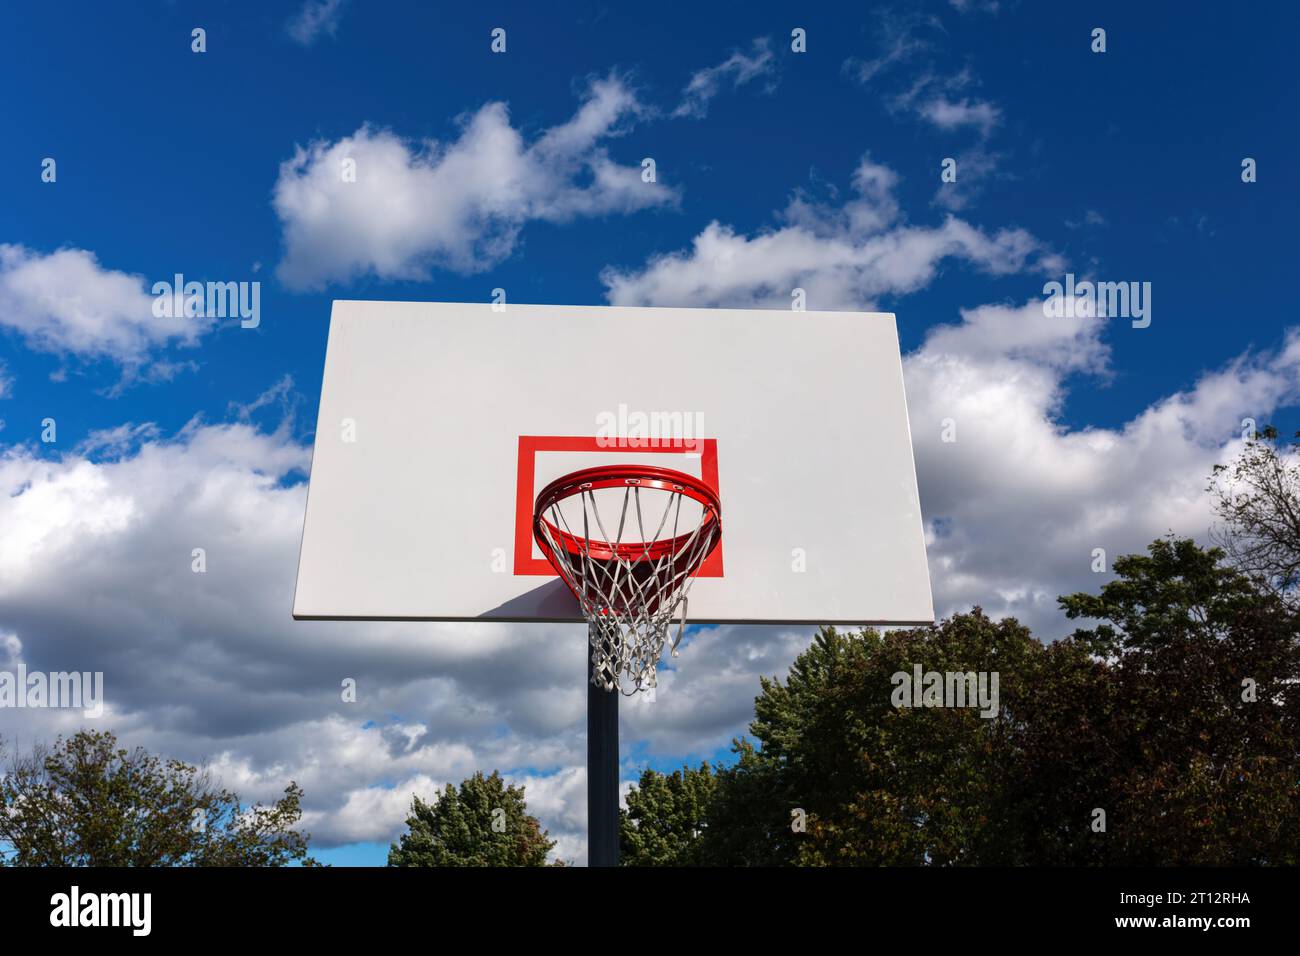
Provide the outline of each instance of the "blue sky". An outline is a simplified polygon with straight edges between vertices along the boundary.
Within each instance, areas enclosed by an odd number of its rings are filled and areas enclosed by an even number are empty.
[[[451,682],[411,683],[409,671],[429,635],[388,626],[293,638],[269,583],[285,575],[314,420],[331,298],[485,301],[500,286],[514,302],[774,305],[797,280],[820,305],[898,312],[937,599],[944,612],[977,603],[1059,632],[1052,593],[1096,583],[1071,563],[1096,544],[1122,553],[1169,529],[1202,535],[1208,512],[1194,494],[1212,463],[1230,455],[1243,416],[1299,430],[1293,296],[1297,80],[1286,66],[1300,17],[1292,5],[1037,3],[823,4],[810,11],[766,3],[474,7],[391,2],[305,4],[322,15],[314,36],[292,30],[303,2],[132,4],[50,3],[8,7],[0,17],[0,76],[6,96],[0,177],[0,415],[10,488],[9,585],[0,584],[0,638],[11,634],[27,661],[130,660],[145,669],[182,647],[206,646],[204,678],[234,689],[202,705],[166,696],[193,672],[120,677],[122,732],[188,757],[211,756],[252,794],[272,794],[286,771],[305,775],[322,853],[339,862],[381,862],[397,804],[384,793],[432,784],[490,761],[531,781],[564,854],[582,859],[580,724],[495,698],[472,650],[443,659]],[[203,530],[264,522],[223,605],[249,607],[246,640],[224,644],[186,611],[147,556],[190,518]],[[384,647],[373,680],[385,690],[367,717],[398,728],[376,750],[392,758],[357,769],[340,723],[298,688],[240,685],[241,669],[291,675],[295,653],[314,647],[331,666],[367,640]],[[628,717],[625,772],[724,754],[757,688],[754,672],[714,684],[696,677],[668,729]],[[132,313],[150,284],[182,272],[188,279],[262,282],[260,326],[243,330],[234,320],[169,338]],[[1135,330],[1123,319],[1043,334],[1033,315],[1045,282],[1065,273],[1152,284],[1152,325]],[[302,197],[338,149],[397,158],[391,199],[422,222],[403,228],[326,193],[319,216]],[[482,168],[425,179],[478,117],[534,181],[502,194]],[[762,649],[755,672],[779,672],[808,637],[755,630],[696,634],[725,662],[739,641]],[[621,104],[578,157],[531,150],[603,92]],[[115,595],[140,611],[128,638],[51,611],[60,580],[88,608]],[[653,156],[662,190],[650,199],[591,187],[595,153],[623,180]],[[973,428],[957,459],[920,433],[950,415]],[[737,259],[725,270],[691,257],[712,222]],[[238,488],[228,513],[190,509],[216,474]],[[767,262],[756,246],[776,234],[808,251],[804,266]],[[899,253],[901,263],[872,251],[911,238],[939,249]],[[448,700],[459,714],[486,708],[491,720],[438,724]],[[955,187],[939,182],[945,156],[959,160]],[[474,200],[445,206],[439,191],[458,186]],[[864,211],[881,221],[864,233],[845,218]],[[489,52],[492,28],[507,29],[507,52]],[[39,441],[44,418],[58,420],[58,443]],[[1242,183],[1242,158],[1258,160],[1258,182]],[[192,28],[207,30],[207,53],[191,53]],[[791,52],[793,28],[807,30],[807,53]],[[1090,51],[1092,28],[1106,29],[1106,53]],[[83,522],[78,552],[58,532]],[[57,160],[57,182],[41,182],[43,158]],[[126,578],[93,570],[109,554]],[[67,726],[57,721],[17,728],[31,735]],[[357,821],[387,819],[384,833]]]
[[[382,2],[344,8],[335,34],[304,48],[284,34],[295,4],[142,4],[130,14],[99,4],[40,4],[8,11],[0,71],[11,97],[0,174],[7,186],[0,221],[5,240],[47,251],[70,245],[95,251],[104,267],[147,276],[252,277],[255,262],[272,269],[281,254],[281,233],[270,200],[279,164],[312,138],[337,139],[367,122],[413,139],[454,137],[456,117],[494,99],[508,103],[514,124],[535,131],[568,118],[584,77],[624,70],[650,103],[670,110],[691,73],[764,36],[779,41],[779,70],[720,102],[705,120],[649,122],[613,144],[615,156],[628,163],[653,154],[664,181],[683,189],[679,210],[526,228],[514,256],[470,277],[438,270],[428,282],[355,281],[312,295],[263,287],[265,323],[256,337],[225,330],[203,345],[200,374],[179,376],[165,391],[141,389],[93,410],[75,394],[113,379],[113,369],[88,369],[70,389],[16,389],[6,420],[42,418],[56,402],[71,431],[117,424],[125,411],[176,428],[197,410],[222,415],[229,400],[250,399],[287,371],[308,396],[318,387],[331,296],[482,300],[499,284],[517,301],[596,304],[605,300],[599,272],[679,248],[713,217],[747,231],[767,226],[793,189],[840,188],[864,151],[900,172],[903,203],[925,222],[941,159],[971,145],[972,131],[942,132],[890,111],[883,99],[910,80],[905,64],[866,87],[844,74],[844,60],[876,56],[885,35],[880,13],[836,6],[797,18],[812,38],[802,58],[786,52],[791,15],[773,4],[662,7],[659,18],[616,5],[574,4],[566,14],[523,5],[491,15],[458,8]],[[1007,154],[967,213],[974,221],[1023,226],[1081,264],[1095,258],[1109,277],[1150,279],[1160,289],[1156,327],[1124,343],[1108,388],[1073,392],[1065,411],[1068,421],[1109,425],[1250,344],[1275,344],[1287,319],[1276,292],[1286,285],[1297,191],[1285,187],[1298,133],[1290,112],[1296,84],[1277,72],[1297,17],[1284,5],[1265,5],[1250,16],[1197,14],[1180,4],[1017,4],[996,14],[962,13],[934,3],[941,67],[976,71],[980,97],[999,104],[1006,117],[990,148]],[[919,293],[878,303],[898,311],[905,345],[916,345],[928,324],[950,321],[984,279],[953,270]],[[21,380],[47,376],[60,360],[13,349],[8,364]],[[1245,154],[1261,160],[1261,181],[1245,189],[1237,173]],[[509,29],[506,55],[490,54],[488,33],[498,20]],[[991,291],[1011,296],[1032,293],[1034,281],[1013,277]],[[207,25],[209,52],[190,53],[188,35],[193,25]],[[1108,52],[1089,52],[1088,30],[1105,24]],[[58,159],[58,184],[40,182],[39,159]],[[1069,230],[1090,209],[1104,217],[1106,226]]]

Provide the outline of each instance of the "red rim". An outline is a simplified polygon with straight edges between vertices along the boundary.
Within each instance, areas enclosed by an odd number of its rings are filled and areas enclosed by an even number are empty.
[[[628,561],[653,561],[683,548],[694,536],[713,535],[710,547],[701,557],[700,563],[716,548],[720,538],[721,503],[717,492],[699,478],[676,470],[648,465],[613,465],[583,469],[564,476],[546,486],[537,497],[534,509],[534,537],[552,565],[556,563],[545,535],[540,533],[542,523],[568,553],[576,555],[587,554],[594,559],[607,560],[616,557]],[[587,539],[565,532],[543,517],[544,513],[556,503],[585,491],[619,487],[641,487],[680,493],[700,503],[706,510],[698,529],[676,537],[651,543],[616,544],[596,539]]]

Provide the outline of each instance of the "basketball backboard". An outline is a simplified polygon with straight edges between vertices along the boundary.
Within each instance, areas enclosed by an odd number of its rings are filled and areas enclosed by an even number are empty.
[[[350,301],[333,304],[293,613],[296,619],[583,621],[577,602],[542,554],[532,535],[533,498],[550,481],[578,469],[609,464],[653,464],[689,473],[717,489],[722,509],[722,539],[692,582],[691,623],[924,624],[934,620],[894,315],[889,314],[515,305]]]

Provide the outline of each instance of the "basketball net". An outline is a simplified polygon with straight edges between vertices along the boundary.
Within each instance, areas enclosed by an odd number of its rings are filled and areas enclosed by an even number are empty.
[[[716,492],[702,481],[684,473],[650,466],[609,466],[576,472],[550,484],[538,497],[534,514],[534,535],[542,551],[576,597],[589,624],[592,683],[609,691],[617,689],[628,696],[657,686],[657,666],[676,620],[670,651],[675,658],[686,621],[688,594],[694,574],[720,541],[720,503]]]

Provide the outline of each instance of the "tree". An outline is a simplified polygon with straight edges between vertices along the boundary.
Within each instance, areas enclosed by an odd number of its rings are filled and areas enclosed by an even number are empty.
[[[791,845],[783,838],[790,828],[790,801],[781,797],[785,787],[782,768],[746,738],[732,741],[737,760],[733,766],[717,768],[714,795],[706,809],[704,829],[701,834],[698,858],[703,866],[771,866],[788,865],[791,861]]]
[[[626,799],[626,810],[620,810],[620,859],[623,866],[682,866],[699,864],[700,837],[705,826],[705,813],[714,790],[716,780],[713,770],[706,761],[696,770],[686,767],[667,775],[648,769],[643,771],[638,785],[631,788]]]
[[[119,749],[113,733],[82,731],[67,739],[60,737],[52,748],[38,745],[26,755],[10,754],[7,771],[0,783],[0,859],[8,866],[282,866],[294,861],[315,865],[307,853],[308,836],[292,829],[301,816],[302,789],[290,782],[282,798],[271,806],[244,807],[235,793],[213,787],[207,770],[175,760],[163,760],[141,749]]]
[[[1258,583],[1275,591],[1295,610],[1300,610],[1300,432],[1293,439],[1289,454],[1280,454],[1276,446],[1277,430],[1268,425],[1251,439],[1236,460],[1229,465],[1215,465],[1208,490],[1215,496],[1215,513],[1226,522],[1226,529],[1216,534],[1216,541],[1240,570]]]
[[[738,865],[871,865],[1016,861],[1016,828],[1008,810],[1017,803],[1005,794],[1017,785],[1008,719],[981,717],[976,709],[894,707],[895,673],[912,675],[914,663],[928,671],[1000,671],[999,695],[1004,708],[1021,693],[1043,648],[1015,621],[993,622],[977,609],[972,614],[955,616],[938,627],[889,632],[820,630],[810,648],[796,659],[785,682],[763,678],[750,731],[759,744],[736,741],[737,765],[720,771],[702,840],[701,859],[706,863]]]
[[[839,780],[822,757],[835,747],[820,731],[817,719],[821,703],[834,674],[850,660],[869,653],[869,645],[880,639],[874,631],[846,635],[831,627],[823,627],[816,633],[812,645],[794,660],[784,685],[778,678],[760,677],[760,694],[755,700],[755,718],[748,729],[758,745],[747,739],[732,741],[737,763],[719,770],[715,796],[706,814],[706,828],[699,855],[707,865],[742,866],[774,866],[794,864],[802,835],[792,830],[792,813],[816,812],[826,789]]]
[[[523,787],[506,785],[497,771],[488,777],[477,771],[457,788],[450,784],[430,803],[413,796],[412,811],[406,822],[408,829],[389,850],[388,866],[545,866],[548,852],[555,846],[536,818],[528,814]]]
[[[1225,563],[1222,551],[1174,538],[1152,542],[1147,553],[1115,560],[1116,578],[1094,593],[1060,598],[1068,617],[1092,625],[1046,646],[1015,620],[991,621],[978,607],[931,628],[845,633],[823,627],[783,680],[763,678],[748,739],[735,741],[736,764],[719,769],[703,808],[678,813],[672,783],[658,775],[643,776],[638,812],[658,842],[628,862],[701,863],[707,865],[1234,865],[1300,863],[1300,628],[1277,594],[1260,591],[1249,577]],[[925,672],[998,674],[998,706],[991,720],[972,707],[899,707],[893,678],[918,666]]]
[[[1011,804],[1004,810],[1010,823],[1008,839],[1015,844],[1014,862],[1032,865],[1096,865],[1106,861],[1107,845],[1091,830],[1095,808],[1113,808],[1113,756],[1126,746],[1118,737],[1113,715],[1124,708],[1115,670],[1093,653],[1085,642],[1068,638],[1045,645],[1034,669],[1026,674],[1029,683],[1010,708],[1007,745],[1014,747],[1011,773],[1015,775],[1014,785],[1005,790]]]
[[[856,637],[857,652],[846,655],[827,671],[825,689],[804,695],[807,731],[817,743],[789,750],[787,764],[795,769],[796,791],[808,816],[807,838],[795,837],[794,862],[806,865],[912,865],[996,864],[1020,862],[1015,792],[1021,784],[1015,764],[1014,722],[1008,718],[1032,680],[1043,647],[1015,620],[993,622],[977,607],[972,613],[954,616],[939,626],[879,633],[865,631]],[[996,715],[988,718],[977,706],[897,707],[895,674],[913,677],[918,664],[923,672],[986,675],[986,689],[995,671],[999,677]],[[775,712],[770,705],[756,707],[756,715]]]
[[[1295,620],[1275,593],[1260,593],[1248,576],[1224,564],[1221,549],[1201,549],[1192,540],[1172,538],[1153,542],[1146,555],[1131,555],[1115,560],[1117,579],[1103,586],[1099,595],[1077,594],[1060,599],[1069,617],[1099,620],[1097,627],[1079,630],[1073,637],[1116,675],[1114,697],[1102,706],[1081,703],[1096,720],[1077,754],[1104,772],[1105,786],[1094,795],[1110,818],[1106,837],[1092,842],[1104,847],[1104,862],[1125,865],[1204,865],[1293,864],[1300,860],[1300,641]],[[1074,733],[1084,714],[1074,712],[1038,728],[1040,733]]]

